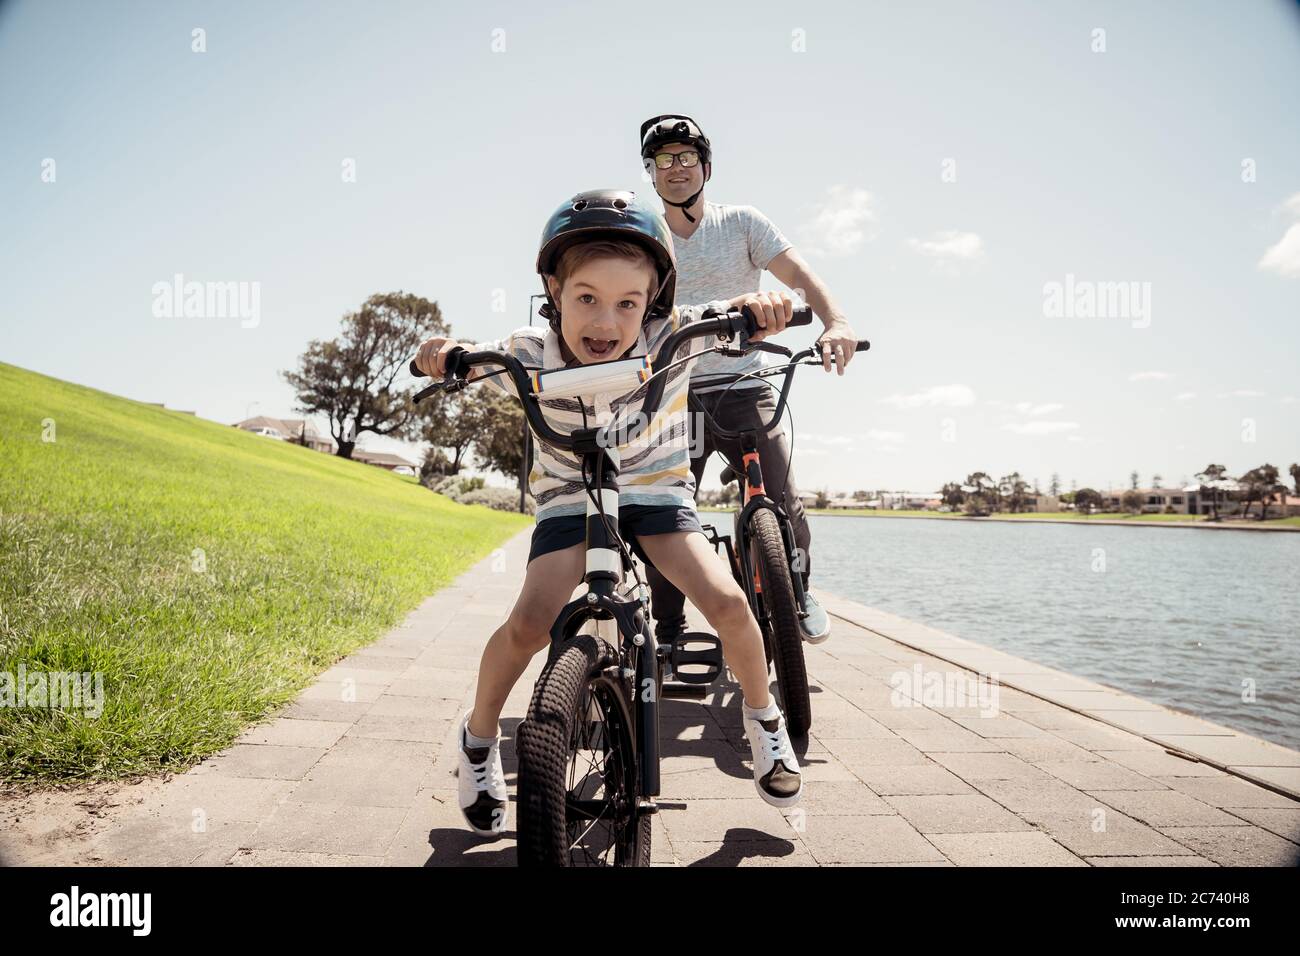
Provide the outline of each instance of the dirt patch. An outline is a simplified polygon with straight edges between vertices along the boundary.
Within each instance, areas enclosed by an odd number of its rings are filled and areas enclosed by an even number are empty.
[[[0,866],[110,865],[118,862],[97,856],[92,844],[145,801],[158,794],[172,775],[70,786],[52,789],[0,783]]]

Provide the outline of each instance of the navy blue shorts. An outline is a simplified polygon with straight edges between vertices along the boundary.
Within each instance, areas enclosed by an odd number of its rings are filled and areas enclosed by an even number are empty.
[[[651,562],[640,546],[637,537],[676,532],[703,532],[694,509],[686,507],[630,504],[619,508],[618,531],[633,553],[649,566]],[[539,556],[584,543],[586,539],[586,514],[559,516],[542,520],[534,528],[528,562]]]

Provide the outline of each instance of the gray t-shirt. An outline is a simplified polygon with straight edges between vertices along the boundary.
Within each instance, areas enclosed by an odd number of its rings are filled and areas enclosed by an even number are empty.
[[[791,246],[779,230],[753,206],[723,205],[706,201],[698,227],[689,238],[673,237],[677,263],[676,303],[682,306],[697,305],[759,290],[761,275],[771,260]],[[699,392],[715,391],[726,387],[726,383],[707,385],[698,380],[711,375],[755,372],[766,364],[760,351],[739,358],[707,354],[697,360],[691,374],[691,388]],[[765,387],[761,380],[746,380],[737,384],[733,390]]]

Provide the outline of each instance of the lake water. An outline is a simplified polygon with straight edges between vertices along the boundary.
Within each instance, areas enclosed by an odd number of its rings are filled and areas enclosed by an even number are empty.
[[[947,632],[1290,747],[1300,749],[1300,534],[1209,530],[812,515],[811,520],[813,585]],[[1244,681],[1254,681],[1255,702],[1242,702]]]

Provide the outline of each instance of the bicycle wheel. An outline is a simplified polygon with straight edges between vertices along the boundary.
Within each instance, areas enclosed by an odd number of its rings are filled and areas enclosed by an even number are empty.
[[[789,562],[776,516],[768,509],[758,509],[750,517],[750,533],[753,559],[761,582],[761,607],[763,620],[758,621],[764,631],[770,662],[775,665],[778,701],[784,713],[790,735],[801,736],[806,735],[813,722],[803,650],[803,641],[792,582]]]
[[[570,639],[548,664],[535,687],[527,717],[518,730],[518,849],[520,865],[573,866],[599,865],[649,866],[651,828],[650,815],[637,812],[637,770],[634,731],[623,682],[604,673],[619,658],[607,642],[583,633]]]

